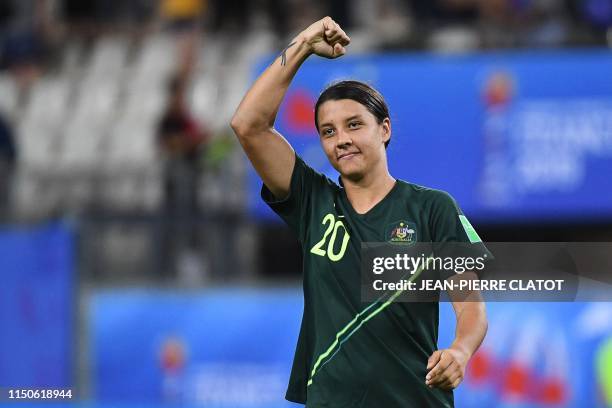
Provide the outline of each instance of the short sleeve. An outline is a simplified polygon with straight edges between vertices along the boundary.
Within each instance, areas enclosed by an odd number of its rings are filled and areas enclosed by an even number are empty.
[[[435,252],[437,256],[464,257],[478,258],[482,257],[486,261],[494,260],[493,256],[483,242],[474,228],[458,206],[456,202],[448,193],[440,191],[434,191],[434,197],[432,201],[430,223],[430,229]]]
[[[315,193],[318,186],[325,180],[324,176],[317,172],[309,166],[296,154],[296,159],[290,182],[290,188],[288,196],[280,200],[274,196],[272,192],[265,185],[262,185],[261,196],[264,202],[287,223],[290,228],[295,231],[302,243],[306,235],[309,219],[308,215],[312,204],[312,198]]]

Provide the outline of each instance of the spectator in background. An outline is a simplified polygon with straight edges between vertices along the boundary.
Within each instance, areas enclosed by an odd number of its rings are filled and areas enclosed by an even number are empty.
[[[0,0],[0,68],[7,68],[13,73],[18,84],[21,89],[27,89],[41,74],[53,54],[59,35],[58,27],[51,12],[51,4],[49,0],[5,1]]]
[[[163,272],[172,271],[185,255],[193,258],[197,239],[197,225],[196,221],[199,215],[198,199],[197,194],[199,189],[201,161],[204,154],[205,145],[208,140],[208,133],[197,124],[190,113],[186,102],[187,80],[185,75],[177,74],[171,79],[168,89],[169,94],[167,106],[158,126],[158,143],[165,159],[164,176],[164,183],[165,201],[164,208],[165,218],[163,235],[164,247],[168,252],[162,263]]]
[[[11,185],[12,177],[16,163],[17,153],[13,135],[13,131],[9,122],[0,114],[0,221],[5,222],[10,219]]]
[[[198,27],[201,21],[204,12],[207,6],[207,2],[203,0],[162,0],[160,5],[162,18],[169,24],[171,28],[178,31],[185,30],[191,31],[193,29]]]
[[[207,2],[204,0],[162,0],[160,4],[160,16],[166,29],[172,33],[175,39],[178,52],[177,61],[178,72],[174,81],[179,81],[178,77],[183,78],[181,82],[186,83],[191,76],[194,67],[198,59],[203,15],[207,7]]]
[[[159,126],[159,140],[163,150],[167,153],[168,157],[179,158],[183,161],[191,163],[195,162],[200,155],[201,148],[207,136],[199,127],[189,112],[186,101],[186,79],[176,74],[171,80],[168,87],[169,96],[167,106],[165,110]]]

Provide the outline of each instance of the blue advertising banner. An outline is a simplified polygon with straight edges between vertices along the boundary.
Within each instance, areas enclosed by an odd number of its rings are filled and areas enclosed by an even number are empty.
[[[559,407],[585,407],[604,408],[612,405],[612,305],[608,303],[491,303],[487,305],[489,328],[485,341],[470,361],[464,382],[455,393],[456,407],[497,407],[530,408]],[[454,313],[449,302],[441,305],[439,347],[449,347],[454,335]]]
[[[612,165],[612,54],[607,50],[572,50],[547,52],[495,53],[448,56],[424,54],[385,54],[345,57],[331,61],[318,58],[310,58],[298,73],[279,112],[276,126],[305,161],[334,180],[338,177],[322,152],[314,123],[314,104],[321,90],[329,83],[350,78],[368,82],[381,91],[391,108],[392,138],[388,151],[391,174],[406,181],[448,191],[471,219],[483,222],[566,220],[612,218],[612,190],[609,183]],[[266,218],[273,215],[258,196],[261,182],[252,170],[249,185],[251,211],[256,216]]]
[[[28,388],[37,387],[69,387],[74,383],[72,377],[74,338],[74,268],[73,264],[74,240],[72,232],[65,225],[57,224],[27,229],[3,229],[0,233],[0,386]]]
[[[144,402],[216,407],[285,407],[294,405],[283,400],[299,329],[302,307],[301,295],[297,289],[283,290],[228,290],[210,290],[196,294],[175,294],[159,291],[102,292],[92,299],[90,320],[92,377],[95,401],[108,402]]]
[[[177,406],[276,408],[298,406],[283,400],[298,333],[302,309],[302,296],[298,289],[228,289],[182,294],[157,291],[125,291],[103,292],[93,297],[90,309],[92,368],[91,376],[94,399],[97,403],[162,404]],[[493,303],[488,305],[489,331],[484,343],[468,366],[466,379],[455,393],[456,406],[469,408],[500,407],[530,408],[549,407],[608,407],[612,401],[612,305],[605,303]],[[444,302],[441,307],[439,347],[449,347],[454,334],[455,317],[450,304]]]

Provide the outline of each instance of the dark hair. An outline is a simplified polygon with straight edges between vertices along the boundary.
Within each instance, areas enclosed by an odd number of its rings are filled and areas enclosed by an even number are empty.
[[[321,93],[315,105],[315,127],[319,130],[318,115],[319,107],[325,102],[331,100],[351,99],[363,105],[369,112],[373,114],[379,124],[386,118],[390,118],[388,107],[382,95],[376,89],[365,83],[353,80],[345,80],[330,85]],[[384,143],[386,148],[390,141],[390,139]]]

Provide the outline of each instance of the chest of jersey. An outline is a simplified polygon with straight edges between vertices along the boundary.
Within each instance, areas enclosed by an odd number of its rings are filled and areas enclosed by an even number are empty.
[[[346,273],[353,270],[358,273],[359,267],[361,246],[362,242],[387,242],[409,247],[419,242],[431,242],[431,237],[428,216],[424,210],[414,203],[410,203],[403,199],[385,199],[365,214],[357,214],[342,193],[331,193],[313,203],[306,239],[303,243],[303,250],[306,262],[317,265],[319,273],[324,271],[331,272]]]

